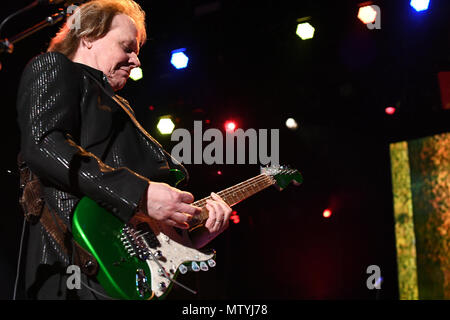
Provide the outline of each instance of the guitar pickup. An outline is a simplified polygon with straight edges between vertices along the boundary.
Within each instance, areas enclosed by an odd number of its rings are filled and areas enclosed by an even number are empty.
[[[143,222],[136,225],[137,230],[142,231],[143,236],[142,236],[146,241],[149,247],[153,249],[157,248],[157,247],[161,246],[161,245],[155,234],[148,224]]]

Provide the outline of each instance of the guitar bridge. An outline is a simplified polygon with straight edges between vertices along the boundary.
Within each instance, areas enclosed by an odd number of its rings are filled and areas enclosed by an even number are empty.
[[[133,257],[135,256],[144,261],[149,258],[149,253],[146,245],[142,238],[142,231],[138,231],[134,229],[132,225],[126,224],[122,229],[119,237],[125,249],[130,256]]]
[[[148,224],[146,223],[140,223],[135,227],[141,232],[143,232],[142,237],[146,240],[149,247],[153,249],[157,249],[156,248],[161,246],[161,245],[155,234]]]

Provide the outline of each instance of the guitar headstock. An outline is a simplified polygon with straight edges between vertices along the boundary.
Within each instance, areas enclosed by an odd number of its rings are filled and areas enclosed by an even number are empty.
[[[292,181],[294,185],[298,185],[303,182],[303,178],[301,174],[298,170],[290,168],[286,166],[274,165],[275,166],[261,167],[261,173],[272,177],[276,180],[276,184],[280,190],[281,190],[288,186]]]

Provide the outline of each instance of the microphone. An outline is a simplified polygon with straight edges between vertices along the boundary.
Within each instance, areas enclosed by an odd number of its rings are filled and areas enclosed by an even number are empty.
[[[47,24],[53,24],[61,20],[65,11],[61,11],[61,12],[49,17],[44,21],[25,31],[15,36],[11,42],[6,39],[2,39],[0,36],[0,53],[5,51],[9,53],[13,53],[13,44],[16,42],[21,40],[27,36],[43,28]],[[14,17],[31,9],[39,5],[45,5],[62,4],[66,7],[70,7],[73,3],[79,4],[87,2],[89,0],[34,0],[32,3],[21,9],[13,13],[4,19],[0,24],[0,35],[3,28],[6,23],[7,22]],[[1,69],[1,63],[0,65],[0,71]]]

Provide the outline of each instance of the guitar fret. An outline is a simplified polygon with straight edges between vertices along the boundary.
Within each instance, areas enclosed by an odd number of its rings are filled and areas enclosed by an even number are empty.
[[[261,174],[257,176],[242,182],[231,187],[216,193],[230,206],[232,206],[253,195],[275,183],[274,179],[264,174]],[[205,222],[209,218],[208,212],[205,207],[206,205],[206,200],[212,198],[209,196],[204,198],[193,203],[193,205],[197,206],[202,208],[202,212],[198,216],[191,220],[189,224],[191,228],[198,226]]]

